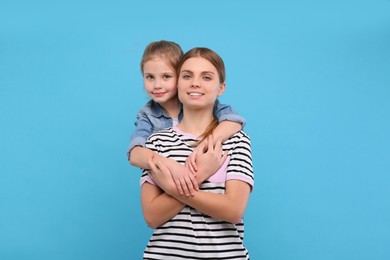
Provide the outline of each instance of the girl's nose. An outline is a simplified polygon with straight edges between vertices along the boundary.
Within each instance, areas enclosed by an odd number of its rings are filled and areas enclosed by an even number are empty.
[[[154,84],[154,88],[161,88],[161,85],[160,80],[155,80]]]

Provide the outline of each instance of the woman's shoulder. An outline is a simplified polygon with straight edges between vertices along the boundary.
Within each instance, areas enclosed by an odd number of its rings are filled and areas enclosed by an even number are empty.
[[[243,148],[247,150],[250,150],[251,143],[250,138],[247,133],[241,130],[232,136],[223,143],[225,149],[231,150]]]
[[[167,128],[165,128],[158,130],[150,135],[149,139],[151,140],[158,139],[166,139],[175,138],[173,137],[177,136],[177,132],[171,127]]]
[[[231,141],[236,142],[242,140],[242,141],[246,141],[250,142],[250,138],[248,134],[242,130],[239,131],[229,138],[227,141]]]

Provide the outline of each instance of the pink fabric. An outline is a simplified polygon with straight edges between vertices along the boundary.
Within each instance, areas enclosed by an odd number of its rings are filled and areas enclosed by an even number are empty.
[[[225,161],[222,166],[218,169],[216,173],[215,173],[211,176],[208,179],[209,182],[225,182],[226,180],[227,171],[227,167],[229,163],[230,159],[230,157],[227,157]]]
[[[157,185],[156,184],[149,176],[146,177],[141,179],[140,182],[140,186],[141,186],[146,182],[147,182],[153,185]]]

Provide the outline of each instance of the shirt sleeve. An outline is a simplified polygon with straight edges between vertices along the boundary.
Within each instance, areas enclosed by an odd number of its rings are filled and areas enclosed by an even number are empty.
[[[147,182],[153,185],[157,185],[155,183],[149,175],[150,169],[143,169],[140,181],[140,186],[141,186],[146,182]],[[155,144],[149,138],[146,143],[145,146],[147,148],[157,152]]]
[[[151,135],[153,130],[153,126],[152,123],[143,109],[141,109],[138,113],[136,119],[137,117],[137,121],[133,124],[135,124],[136,128],[132,134],[131,137],[130,143],[127,150],[127,156],[129,159],[130,153],[131,151],[134,147],[139,146],[145,147],[145,145],[147,138]]]
[[[218,121],[219,122],[226,121],[224,120],[229,121],[236,122],[242,124],[243,128],[245,126],[246,122],[245,118],[244,118],[237,113],[230,105],[221,104],[220,102],[217,102],[215,107],[214,108],[214,114]]]
[[[240,131],[231,138],[232,147],[233,148],[229,149],[230,160],[229,164],[227,168],[227,180],[240,180],[245,182],[249,184],[253,189],[254,183],[254,175],[253,171],[251,149],[250,138],[244,132]]]

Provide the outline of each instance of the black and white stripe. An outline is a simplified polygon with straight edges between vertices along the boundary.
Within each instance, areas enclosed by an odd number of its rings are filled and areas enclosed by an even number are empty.
[[[186,206],[182,211],[173,218],[156,229],[147,246],[144,253],[144,259],[167,259],[171,260],[188,259],[211,259],[215,260],[224,259],[249,259],[249,255],[243,243],[244,235],[244,224],[243,220],[238,224],[234,224],[219,220],[205,215],[193,208]],[[223,143],[223,149],[227,151],[230,158],[226,173],[228,179],[238,179],[253,185],[254,178],[251,155],[250,139],[242,130]],[[184,135],[176,131],[175,127],[159,131],[150,136],[145,146],[163,156],[174,159],[180,163],[184,163],[193,150],[192,144],[197,141],[192,137]],[[225,190],[225,183],[211,182],[206,180],[199,188],[209,192],[224,194]],[[147,177],[148,171],[145,170],[141,178],[141,184]]]

